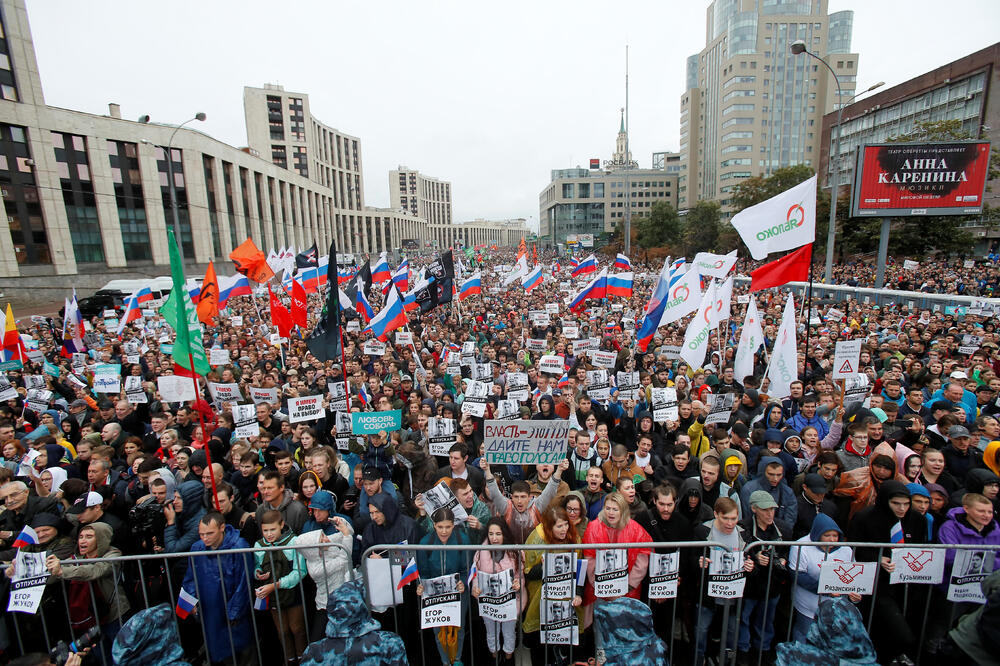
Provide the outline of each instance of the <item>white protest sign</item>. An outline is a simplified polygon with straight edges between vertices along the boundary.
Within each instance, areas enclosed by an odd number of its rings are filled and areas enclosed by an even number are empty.
[[[605,368],[586,372],[586,385],[587,395],[593,400],[603,401],[610,399],[610,382],[608,372]]]
[[[46,379],[44,375],[26,375],[23,377],[25,388],[29,390],[36,389],[46,389]]]
[[[515,372],[506,374],[506,383],[507,397],[511,399],[524,402],[530,398],[530,391],[527,373]]]
[[[0,400],[6,401],[7,400],[16,399],[18,395],[16,388],[9,382],[5,376],[0,375]]]
[[[547,344],[545,339],[536,339],[530,338],[526,340],[525,346],[528,351],[537,352],[542,352],[546,350]]]
[[[142,378],[138,376],[130,376],[125,377],[125,389],[127,401],[131,404],[141,404],[148,403],[148,398],[142,386]]]
[[[652,388],[652,394],[653,420],[657,422],[674,421],[679,421],[679,416],[676,389],[669,387],[664,387],[660,388]]]
[[[210,365],[213,366],[225,365],[230,363],[230,353],[228,349],[222,348],[212,348],[209,350],[210,354]]]
[[[318,420],[323,417],[324,413],[322,396],[313,395],[288,399],[289,417],[289,422],[294,423]]]
[[[912,260],[906,259],[903,263],[904,270],[915,270],[919,268],[919,262]]]
[[[618,389],[618,400],[637,400],[639,392],[640,382],[638,370],[630,372],[618,372],[616,375],[616,385]]]
[[[711,554],[711,559],[708,572],[708,596],[717,598],[734,599],[741,596],[745,587],[744,552],[740,550],[732,551],[714,548]]]
[[[242,326],[243,324],[243,317],[238,315],[230,316],[230,324],[235,327]]]
[[[232,416],[234,421],[233,438],[248,438],[260,435],[260,426],[256,416],[256,405],[252,404],[238,404],[232,406]]]
[[[18,548],[14,563],[14,573],[11,583],[7,612],[37,613],[49,574],[45,565],[46,552],[30,553]]]
[[[479,381],[471,380],[466,388],[464,400],[461,405],[461,413],[468,414],[479,417],[484,417],[488,391],[488,387],[486,383]]]
[[[345,411],[341,412],[337,411],[334,416],[335,426],[335,439],[338,450],[348,451],[350,439],[353,433],[351,414]]]
[[[126,354],[125,359],[126,363],[131,364],[136,364],[140,363],[140,354]]]
[[[489,464],[513,464],[518,465],[557,464],[567,457],[569,422],[565,420],[533,421],[529,420],[506,421],[499,420],[486,420],[484,433],[485,459]]]
[[[360,332],[361,329],[359,320],[353,319],[348,321],[346,325],[346,330],[349,332]]]
[[[542,591],[540,606],[541,642],[547,644],[578,644],[578,619],[572,605],[577,579],[578,562],[575,553],[554,553],[548,552],[543,554]]]
[[[220,406],[226,403],[238,402],[243,397],[238,384],[234,383],[220,383],[208,382],[208,388],[215,404]]]
[[[649,557],[649,570],[650,580],[648,594],[649,599],[663,599],[676,598],[678,585],[680,551],[670,553],[651,553]]]
[[[559,311],[559,303],[545,303],[545,310],[548,314],[553,315],[557,315]]]
[[[981,582],[994,571],[995,555],[994,551],[957,550],[955,556],[952,567],[947,594],[948,601],[977,603],[984,604],[986,600],[981,587]]]
[[[584,339],[580,339],[572,343],[573,351],[578,355],[593,349],[599,348],[599,340],[592,338],[586,338]]]
[[[838,341],[835,345],[835,354],[833,368],[833,379],[846,379],[859,371],[859,360],[863,339],[853,339],[855,340]]]
[[[964,260],[963,263],[963,267],[966,269],[970,269],[975,267],[975,260]]]
[[[830,307],[827,311],[825,316],[827,320],[839,321],[845,317],[844,313],[838,309]]]
[[[617,353],[610,351],[605,351],[591,350],[589,354],[592,362],[595,366],[610,369],[615,367],[617,360]]]
[[[459,579],[459,574],[449,574],[444,576],[423,580],[423,595],[420,599],[421,617],[421,629],[433,628],[447,626],[462,627],[461,597],[457,586]]]
[[[705,425],[721,424],[728,423],[731,415],[733,406],[735,402],[735,394],[731,393],[724,393],[722,394],[715,394],[710,396],[710,409],[705,421]]]
[[[94,369],[94,390],[98,393],[118,394],[121,390],[121,368],[120,364],[97,364]]]
[[[472,379],[480,381],[484,381],[493,379],[493,367],[492,363],[476,363],[472,365]]]
[[[413,340],[412,333],[407,331],[396,331],[395,336],[395,344],[402,346],[408,346],[413,344]]]
[[[49,406],[49,402],[52,398],[53,392],[46,389],[28,389],[26,397],[26,408],[38,414],[40,414],[47,410]]]
[[[676,359],[680,358],[680,353],[683,348],[679,345],[662,345],[660,349],[660,354],[664,356],[667,359]]]
[[[479,571],[476,578],[476,585],[480,588],[479,607],[481,616],[498,622],[509,621],[517,618],[517,609],[516,594],[513,589],[513,570],[505,569],[493,574]]]
[[[838,562],[834,561],[825,563],[821,567],[817,594],[853,594],[868,595],[872,593],[878,566],[878,562]]]
[[[893,548],[891,558],[895,568],[890,574],[890,584],[903,583],[913,583],[938,584],[943,580],[946,551],[942,549],[911,547],[912,548]]]
[[[963,335],[962,341],[958,348],[958,352],[964,354],[974,354],[980,347],[983,340],[982,336],[966,334],[967,335]]]
[[[549,355],[543,355],[539,362],[539,371],[557,375],[562,375],[564,371],[564,360],[562,356],[551,354]]]
[[[468,515],[464,508],[458,501],[450,487],[444,483],[439,483],[423,493],[422,496],[425,507],[425,512],[430,515],[442,508],[446,508],[452,511],[457,522],[464,522],[468,519]]]
[[[348,407],[347,388],[343,381],[334,381],[327,384],[329,399],[328,409],[331,411],[347,411]]]
[[[250,387],[249,390],[251,399],[252,399],[255,405],[263,403],[273,404],[277,402],[277,388],[275,387],[264,388],[258,387]]]
[[[562,332],[565,337],[569,339],[577,339],[579,336],[579,331],[578,326],[565,326],[562,328]]]
[[[196,396],[194,385],[191,378],[177,375],[158,376],[157,381],[158,391],[163,401],[172,403],[177,402],[184,402],[190,400],[194,400]]]
[[[845,379],[845,387],[843,402],[844,409],[848,409],[855,404],[863,404],[868,397],[870,393],[869,381],[867,376],[863,374],[854,374]]]
[[[384,356],[386,351],[386,344],[377,340],[367,340],[363,345],[362,352],[367,355],[376,356]]]
[[[447,457],[449,454],[449,450],[457,441],[456,419],[433,417],[429,417],[427,428],[429,453],[433,456],[438,456]]]
[[[612,598],[623,596],[628,593],[628,578],[627,551],[623,549],[606,549],[595,551],[595,576],[593,588],[595,596],[599,598]]]

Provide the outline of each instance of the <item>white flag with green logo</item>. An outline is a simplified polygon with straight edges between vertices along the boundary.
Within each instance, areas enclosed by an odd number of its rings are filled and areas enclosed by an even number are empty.
[[[796,249],[815,240],[817,176],[813,177],[765,201],[745,209],[732,217],[732,225],[739,233],[754,259],[759,260],[766,258],[769,253]]]

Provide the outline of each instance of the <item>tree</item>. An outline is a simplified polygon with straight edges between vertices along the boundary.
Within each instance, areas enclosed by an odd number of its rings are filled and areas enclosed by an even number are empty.
[[[636,236],[636,244],[640,247],[646,249],[676,244],[681,236],[681,223],[678,213],[667,201],[655,201],[652,206],[649,217],[638,218],[632,221]]]
[[[723,234],[724,230],[720,214],[720,203],[713,201],[699,201],[689,210],[685,217],[684,223],[683,245],[686,253],[692,255],[702,251],[720,252],[724,249],[720,245],[720,238]]]

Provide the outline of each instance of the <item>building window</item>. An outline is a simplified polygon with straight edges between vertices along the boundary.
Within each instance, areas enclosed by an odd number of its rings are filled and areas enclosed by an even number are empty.
[[[181,150],[176,148],[171,149],[170,162],[168,166],[166,151],[165,147],[157,146],[156,151],[157,166],[161,190],[164,213],[168,225],[172,228],[173,222],[173,216],[168,174],[171,168],[174,178],[174,190],[181,237],[179,240],[184,256],[194,258],[194,245],[191,229]]]
[[[152,259],[146,211],[139,168],[137,144],[133,143],[108,140],[107,145],[120,228],[126,261],[148,261]]]
[[[90,173],[86,150],[86,142],[83,136],[53,132],[52,136],[55,156],[60,176],[60,182],[75,259],[79,263],[98,263],[104,261],[104,252],[93,185],[90,178]]]
[[[235,215],[235,207],[233,187],[233,183],[232,164],[222,161],[223,181],[223,186],[225,195],[226,209],[229,226],[229,233],[232,246],[234,248],[238,246],[237,233]]]
[[[210,230],[212,241],[214,258],[223,256],[220,228],[218,219],[217,200],[217,188],[214,176],[214,159],[207,155],[203,155],[204,176],[206,185],[207,199],[207,204],[210,222]]]
[[[52,264],[52,259],[34,173],[25,163],[31,159],[25,128],[12,125],[0,124],[0,154],[4,159],[0,167],[0,184],[16,258],[18,264]],[[18,165],[14,170],[9,168]]]

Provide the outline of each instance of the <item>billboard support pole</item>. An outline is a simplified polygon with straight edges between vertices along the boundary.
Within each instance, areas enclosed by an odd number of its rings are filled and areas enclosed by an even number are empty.
[[[881,220],[881,225],[877,264],[877,270],[875,286],[876,289],[882,289],[884,285],[885,272],[887,260],[887,255],[891,218],[884,216]]]

